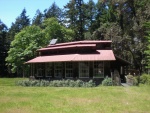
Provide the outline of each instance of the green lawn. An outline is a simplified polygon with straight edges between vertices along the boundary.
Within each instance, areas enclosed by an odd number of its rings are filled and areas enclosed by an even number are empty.
[[[150,86],[130,87],[102,87],[102,86],[94,88],[74,88],[42,87],[27,87],[15,86],[15,81],[20,80],[19,78],[16,79],[0,78],[0,113],[150,113]]]

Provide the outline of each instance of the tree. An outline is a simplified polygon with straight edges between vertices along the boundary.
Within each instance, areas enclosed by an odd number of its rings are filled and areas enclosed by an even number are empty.
[[[82,40],[84,39],[85,25],[85,21],[84,10],[85,12],[84,8],[84,4],[83,0],[71,0],[65,7],[66,13],[65,11],[65,16],[66,20],[65,18],[66,22],[66,25],[73,30],[74,30],[75,34],[74,40]]]
[[[59,22],[61,22],[63,18],[63,13],[62,9],[61,9],[57,6],[55,2],[48,8],[50,9],[47,9],[43,12],[45,12],[44,16],[46,19],[49,18],[53,17],[58,19]]]
[[[26,9],[23,9],[22,14],[21,12],[20,16],[17,17],[15,23],[12,23],[12,24],[9,30],[7,38],[8,37],[10,40],[11,42],[14,38],[15,34],[16,34],[21,31],[21,30],[27,26],[31,25],[30,24],[30,19],[29,19],[27,15],[26,17]]]
[[[41,10],[37,10],[35,15],[32,21],[32,25],[41,26],[42,22],[43,22],[44,18],[43,14],[39,11]]]
[[[143,67],[142,62],[144,58],[144,53],[143,53],[146,47],[146,41],[144,37],[145,36],[143,24],[150,19],[150,14],[149,9],[150,1],[148,0],[142,0],[144,1],[136,0],[137,1],[131,0],[120,0],[122,1],[114,0],[104,0],[106,1],[101,1],[98,5],[98,6],[103,9],[98,13],[99,15],[100,16],[96,18],[97,22],[100,22],[100,27],[93,33],[93,37],[94,39],[98,39],[98,37],[102,37],[99,39],[111,39],[113,43],[112,42],[112,47],[115,53],[115,54],[132,62],[133,64],[132,68],[134,68],[140,71],[141,72],[143,71]],[[100,7],[100,6],[104,6],[105,7]]]
[[[45,20],[44,21],[42,25],[43,29],[44,29],[43,32],[45,33],[45,37],[50,40],[54,38],[57,38],[58,40],[58,42],[63,42],[72,41],[72,36],[73,38],[74,33],[71,29],[65,28],[62,24],[61,26],[56,18],[49,18]]]
[[[42,29],[38,26],[32,25],[34,26],[28,26],[23,29],[17,34],[16,33],[15,38],[11,43],[10,48],[8,52],[8,57],[6,58],[7,64],[11,69],[11,70],[14,74],[16,71],[18,76],[23,75],[28,71],[28,69],[26,65],[24,65],[25,62],[35,57],[36,55],[36,50],[40,48],[48,45],[50,40],[57,37],[59,42],[63,42],[71,40],[73,34],[72,30],[68,29],[67,29],[63,26],[62,26],[58,23],[57,19],[53,18],[49,18],[45,20],[44,21],[42,24]]]
[[[148,22],[146,22],[144,26],[145,26],[146,30],[146,36],[145,37],[147,41],[147,46],[144,52],[146,56],[145,60],[143,61],[147,61],[142,64],[146,64],[146,68],[150,68],[150,21]]]
[[[86,21],[85,25],[86,31],[90,31],[88,32],[93,33],[94,30],[95,32],[95,25],[96,11],[96,4],[92,1],[94,0],[89,0],[89,1],[86,5],[85,3],[85,8],[87,8],[83,10],[85,10],[85,21]]]
[[[6,59],[8,67],[9,66],[10,66],[12,73],[17,72],[18,75],[24,75],[23,70],[26,69],[26,68],[24,64],[26,61],[36,56],[36,50],[41,47],[46,45],[47,41],[45,37],[44,38],[44,34],[45,33],[41,32],[41,28],[37,26],[33,25],[34,26],[29,26],[23,29],[17,34],[16,34],[14,39],[11,43],[10,48],[8,52],[8,57]]]
[[[7,27],[0,19],[0,76],[6,76],[8,73],[7,68],[5,64],[6,62],[5,61],[5,57],[6,59],[8,49],[8,45],[6,37],[7,33]]]

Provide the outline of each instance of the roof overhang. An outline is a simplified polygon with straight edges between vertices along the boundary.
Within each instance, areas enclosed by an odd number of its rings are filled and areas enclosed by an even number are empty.
[[[131,65],[133,64],[128,61],[120,57],[115,55],[116,61],[117,61],[123,65],[125,66],[127,65]]]
[[[63,49],[77,48],[84,48],[82,47],[87,48],[96,48],[96,44],[78,44],[76,45],[70,45],[60,46],[56,47],[58,46],[54,46],[46,48],[42,48],[36,51],[41,51],[52,50],[56,50],[60,49],[58,50]]]
[[[98,50],[94,53],[88,54],[72,54],[58,55],[42,56],[40,56],[28,61],[27,63],[26,61],[27,64],[32,63],[39,63],[54,62],[71,62],[86,61],[114,61],[116,60],[112,50]]]

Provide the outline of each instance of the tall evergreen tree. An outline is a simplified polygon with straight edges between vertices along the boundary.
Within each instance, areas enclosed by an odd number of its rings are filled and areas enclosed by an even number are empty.
[[[105,11],[99,18],[100,23],[100,27],[94,32],[93,36],[103,36],[103,39],[111,39],[113,42],[113,47],[115,54],[116,54],[129,60],[133,63],[133,68],[138,69],[141,73],[143,68],[142,63],[144,56],[143,52],[146,46],[145,45],[145,41],[144,34],[145,36],[143,24],[144,23],[150,19],[150,14],[149,9],[150,1],[148,0],[142,0],[144,1],[139,0],[133,1],[135,0],[124,0],[120,1],[116,0],[106,0],[101,2],[101,4],[104,4],[104,7]]]
[[[142,61],[146,61],[142,64],[146,64],[146,68],[150,68],[150,21],[148,22],[146,22],[144,26],[145,26],[146,30],[145,39],[146,37],[147,42],[147,46],[144,52],[146,56],[145,58],[146,59]]]
[[[35,15],[32,21],[32,25],[34,25],[41,26],[41,25],[43,21],[44,15],[39,11],[41,10],[37,10]]]
[[[86,21],[85,19],[86,23],[86,26],[85,24],[86,30],[87,30],[91,32],[91,34],[94,30],[95,32],[95,27],[94,23],[95,25],[94,21],[95,23],[96,11],[96,5],[93,0],[89,0],[89,1],[85,6],[86,10],[85,8],[85,13]]]
[[[50,9],[45,9],[44,13],[44,17],[47,18],[51,18],[52,17],[57,18],[59,22],[61,22],[63,18],[63,13],[62,9],[61,9],[57,6],[55,2],[48,8]]]
[[[75,34],[74,40],[82,40],[84,39],[85,25],[85,21],[84,8],[84,4],[83,0],[70,0],[70,1],[65,7],[66,12],[65,13],[66,23],[68,26],[70,28],[74,30]]]
[[[12,23],[12,24],[9,30],[8,34],[8,38],[12,41],[14,38],[15,34],[19,32],[25,27],[29,25],[30,25],[30,20],[28,16],[26,16],[26,9],[23,9],[22,14],[21,12],[20,16],[17,17],[15,23]]]
[[[0,78],[2,76],[6,76],[8,73],[7,68],[5,64],[6,62],[5,61],[5,57],[6,59],[8,49],[8,45],[6,37],[7,33],[7,27],[0,19]]]

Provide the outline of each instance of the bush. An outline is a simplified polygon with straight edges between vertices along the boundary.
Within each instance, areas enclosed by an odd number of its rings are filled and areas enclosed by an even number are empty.
[[[150,85],[150,75],[146,74],[142,74],[144,75],[140,76],[140,82],[141,84],[145,84]]]
[[[133,77],[133,85],[136,86],[138,85],[138,77]]]
[[[133,75],[127,75],[127,79],[133,79],[134,78]]]
[[[113,85],[112,78],[107,77],[102,81],[102,85],[105,86],[112,86]]]
[[[44,80],[38,81],[40,80],[35,80],[29,81],[31,80],[18,81],[17,84],[19,86],[34,87],[41,87],[39,86],[44,87],[48,87],[46,86],[55,87],[95,87],[95,83],[91,80],[89,82],[85,82],[81,80],[78,80],[76,81],[68,79],[69,80],[54,80],[49,82],[49,81]]]

